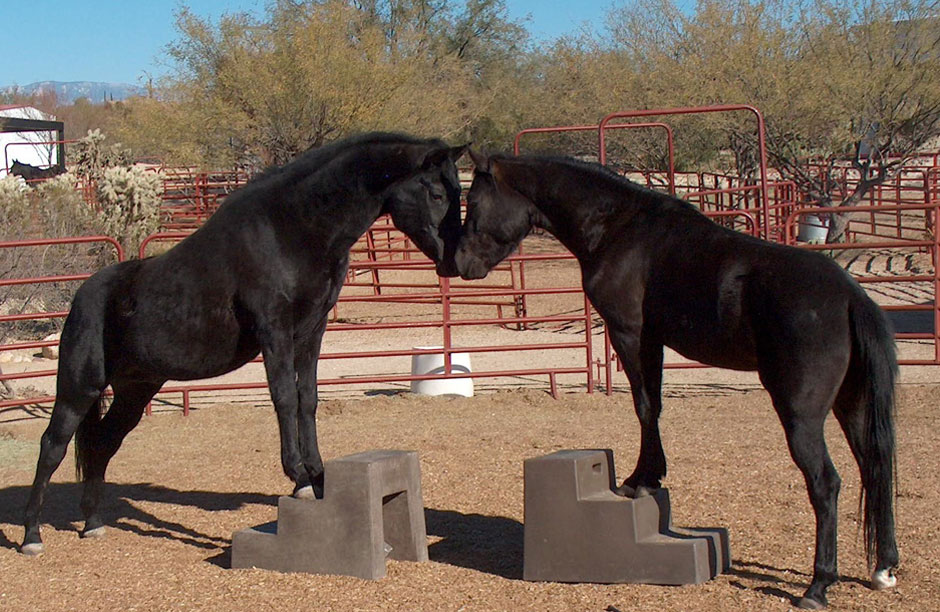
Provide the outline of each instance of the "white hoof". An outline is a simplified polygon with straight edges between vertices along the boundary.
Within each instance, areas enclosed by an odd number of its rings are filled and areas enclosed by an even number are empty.
[[[311,485],[307,485],[298,489],[293,493],[293,497],[297,499],[305,499],[310,500],[315,499],[315,496],[313,488]]]
[[[103,538],[106,534],[106,529],[103,525],[94,529],[82,532],[81,537],[84,538]]]
[[[30,556],[38,556],[44,553],[44,545],[41,543],[31,543],[23,545],[20,549],[20,552],[25,555]]]
[[[874,590],[883,590],[896,587],[897,582],[897,578],[892,574],[890,569],[883,570],[878,570],[873,572],[871,579],[871,585]]]

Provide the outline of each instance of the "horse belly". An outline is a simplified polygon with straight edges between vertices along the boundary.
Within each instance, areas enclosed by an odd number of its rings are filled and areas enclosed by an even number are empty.
[[[164,317],[135,316],[132,324],[127,327],[124,339],[124,354],[119,356],[119,360],[129,367],[152,374],[156,378],[175,380],[192,380],[218,376],[236,369],[256,356],[261,351],[257,341],[241,327],[229,309],[209,308],[199,316],[178,317],[175,324]]]
[[[718,337],[705,338],[691,342],[689,337],[678,340],[668,341],[664,344],[687,359],[711,366],[742,371],[753,371],[758,369],[756,353],[745,344],[727,340],[729,339]]]
[[[688,359],[712,366],[745,371],[756,370],[758,365],[755,342],[752,331],[739,310],[735,308],[729,308],[726,303],[724,306],[693,309],[673,313],[666,319],[660,319],[657,326],[661,331],[662,343]]]

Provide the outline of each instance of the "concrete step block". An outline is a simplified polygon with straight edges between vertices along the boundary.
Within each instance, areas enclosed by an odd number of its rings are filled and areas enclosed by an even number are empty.
[[[616,485],[612,451],[605,450],[563,450],[524,461],[525,500],[524,561],[524,579],[534,581],[615,583],[648,583],[669,585],[696,584],[709,580],[730,567],[730,552],[727,531],[721,528],[688,530],[672,528],[668,490],[662,489],[649,496],[631,499],[616,495],[613,491]]]
[[[422,562],[428,559],[426,530],[417,453],[413,451],[375,450],[352,455],[326,462],[324,469],[324,498],[317,500],[297,499],[285,496],[279,498],[277,522],[240,530],[233,535],[232,568],[259,568],[285,572],[350,575],[366,579],[379,579],[386,575],[385,558]]]

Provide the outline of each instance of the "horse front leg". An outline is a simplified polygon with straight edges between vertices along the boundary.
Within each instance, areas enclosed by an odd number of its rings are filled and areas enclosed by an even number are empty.
[[[317,367],[323,336],[327,321],[325,316],[307,338],[295,340],[295,369],[297,373],[298,419],[299,446],[301,459],[310,481],[310,488],[296,492],[297,497],[311,497],[322,498],[324,494],[324,467],[318,444],[316,418],[318,404]]]
[[[641,427],[640,449],[637,464],[633,472],[615,492],[630,497],[644,496],[659,488],[666,473],[666,461],[659,430],[658,421],[662,409],[661,394],[663,350],[661,344],[641,340],[640,334],[635,331],[610,331],[611,341],[623,366],[630,383],[635,411]]]
[[[287,326],[278,329],[272,328],[266,329],[262,337],[262,353],[269,390],[275,409],[279,426],[282,468],[285,474],[294,484],[294,495],[302,498],[311,487],[311,482],[302,461],[299,443],[297,375],[294,364],[294,350],[293,335]]]

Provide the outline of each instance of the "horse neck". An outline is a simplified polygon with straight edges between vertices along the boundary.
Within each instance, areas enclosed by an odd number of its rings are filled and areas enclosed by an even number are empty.
[[[368,229],[382,213],[381,193],[370,192],[357,178],[355,160],[338,160],[325,164],[309,175],[300,179],[292,197],[291,216],[295,222],[306,226],[311,232],[328,234],[333,244],[342,251],[348,250]],[[352,177],[352,181],[344,181],[343,177]]]
[[[601,244],[615,214],[621,215],[629,204],[615,194],[601,181],[588,171],[570,167],[558,162],[535,159],[522,159],[508,158],[499,165],[505,164],[504,178],[510,186],[533,203],[539,213],[533,217],[533,224],[551,233],[580,260],[590,256]]]

